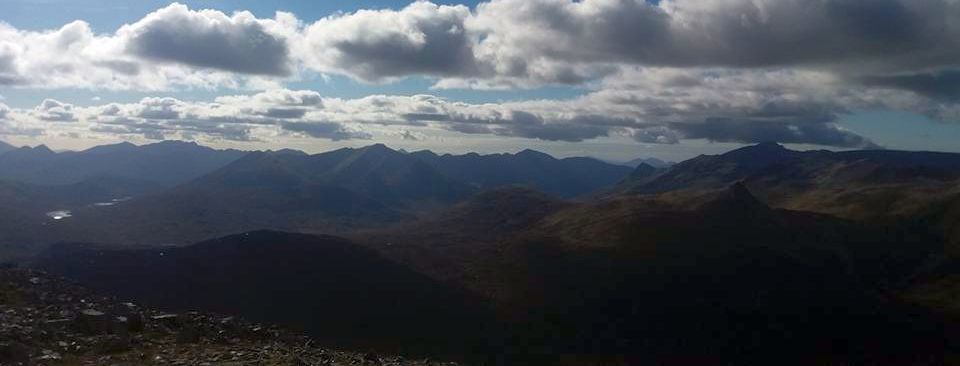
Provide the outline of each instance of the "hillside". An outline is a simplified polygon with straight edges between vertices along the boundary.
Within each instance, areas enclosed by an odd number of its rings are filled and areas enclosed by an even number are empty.
[[[741,181],[760,198],[775,207],[822,213],[855,220],[892,224],[908,221],[926,220],[935,223],[932,228],[945,227],[941,222],[942,202],[949,202],[960,195],[960,154],[879,150],[871,151],[793,151],[776,144],[760,144],[713,156],[700,156],[678,164],[657,175],[626,179],[607,197],[657,194],[679,200],[693,200],[704,192],[721,188],[734,182]]]
[[[447,362],[407,359],[402,357],[371,353],[346,352],[322,347],[314,340],[299,333],[272,326],[253,323],[234,316],[198,312],[172,313],[130,302],[125,298],[103,296],[78,284],[41,271],[3,267],[0,271],[0,305],[4,310],[0,315],[0,365],[19,365],[168,364],[194,365],[225,364],[290,365],[294,364],[393,365],[454,365]]]
[[[135,250],[112,250],[85,245],[65,244],[53,247],[35,261],[36,266],[87,284],[94,289],[170,311],[201,310],[243,316],[252,320],[277,324],[305,331],[323,344],[354,349],[374,349],[392,353],[465,356],[485,331],[484,305],[479,299],[384,259],[375,252],[336,237],[258,231],[226,237],[184,247]]]
[[[16,147],[10,144],[3,141],[0,141],[0,154],[2,154],[16,149]]]
[[[518,352],[543,362],[562,355],[581,355],[581,360],[610,360],[610,355],[620,355],[635,362],[672,363],[684,360],[712,363],[735,360],[739,363],[782,361],[786,354],[800,365],[818,360],[850,362],[869,353],[871,364],[886,364],[888,359],[921,361],[924,355],[911,348],[943,343],[943,339],[914,332],[913,328],[938,332],[933,315],[907,311],[877,295],[911,275],[937,247],[927,238],[904,231],[900,235],[822,215],[773,209],[752,195],[743,184],[702,195],[694,206],[652,198],[625,198],[579,203],[538,203],[524,192],[492,192],[477,198],[490,203],[468,203],[429,220],[366,236],[366,243],[389,257],[443,281],[464,287],[496,303],[502,318],[521,332],[510,337],[543,353]],[[520,209],[512,217],[527,217],[521,225],[506,226],[490,212],[510,212],[510,206]],[[859,351],[830,350],[821,345],[843,340]],[[819,332],[823,326],[832,329],[829,335]],[[531,207],[551,207],[539,212]],[[503,202],[524,202],[515,206]],[[942,347],[930,350],[942,354]]]
[[[486,268],[483,260],[499,252],[498,242],[509,239],[526,230],[542,218],[565,207],[570,204],[552,198],[542,193],[523,187],[505,187],[480,193],[459,204],[411,223],[404,223],[385,228],[371,229],[351,234],[357,241],[370,247],[390,258],[446,283],[473,289],[477,292],[488,294],[495,292],[494,288],[482,288],[490,283],[473,281],[484,276],[495,275],[496,268]]]
[[[561,202],[525,188],[506,188],[486,192],[418,221],[351,234],[353,240],[263,231],[231,236],[183,247],[127,250],[81,245],[59,245],[47,251],[36,264],[102,290],[175,311],[190,307],[243,315],[254,320],[299,326],[323,341],[349,348],[375,347],[390,352],[405,352],[420,344],[423,354],[441,353],[470,358],[497,355],[517,362],[550,363],[573,359],[595,364],[675,363],[692,359],[701,362],[767,363],[787,357],[801,365],[826,360],[839,363],[898,364],[920,363],[925,354],[946,355],[941,320],[925,309],[890,300],[900,298],[904,284],[939,251],[937,238],[909,226],[878,227],[815,214],[771,208],[740,182],[724,189],[704,191],[693,200],[679,200],[670,195],[609,198],[584,202]],[[823,346],[843,341],[851,348],[837,349]],[[495,339],[495,350],[475,347]],[[402,336],[396,329],[418,329]],[[357,319],[364,319],[364,328],[357,328]]]
[[[85,210],[94,210],[117,204],[131,197],[141,195],[158,188],[151,184],[129,179],[105,177],[99,177],[73,184],[50,186],[13,182],[0,181],[0,244],[0,258],[7,260],[22,258],[35,253],[48,243],[71,237],[70,228],[58,224],[48,213],[59,211],[70,212]]]

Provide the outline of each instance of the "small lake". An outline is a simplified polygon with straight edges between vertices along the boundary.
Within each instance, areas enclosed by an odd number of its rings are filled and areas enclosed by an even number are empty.
[[[102,202],[94,203],[93,206],[98,207],[107,207],[116,205],[120,203],[125,202],[131,199],[131,197],[125,197],[121,198],[113,199],[111,201],[107,202]]]
[[[68,209],[58,209],[58,210],[47,212],[46,215],[49,218],[57,221],[73,217],[73,212]],[[102,202],[97,202],[84,207],[108,207],[117,205],[124,202],[129,201],[132,197],[124,197],[120,198],[112,199],[110,201]]]
[[[67,210],[56,210],[58,211],[53,211],[46,213],[46,216],[53,219],[54,220],[60,220],[72,217],[72,215],[71,211]]]

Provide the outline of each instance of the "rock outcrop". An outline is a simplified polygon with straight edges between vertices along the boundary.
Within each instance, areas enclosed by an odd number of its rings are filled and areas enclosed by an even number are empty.
[[[274,327],[249,322],[233,317],[193,312],[181,314],[171,314],[98,295],[76,284],[39,271],[16,268],[1,268],[0,273],[0,365],[318,365],[451,365],[447,363],[408,360],[398,357],[330,350],[316,345],[310,338]]]

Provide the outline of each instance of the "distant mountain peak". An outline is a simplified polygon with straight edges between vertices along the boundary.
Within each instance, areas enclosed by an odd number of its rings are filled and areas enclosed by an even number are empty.
[[[723,159],[735,162],[743,167],[754,168],[759,168],[767,166],[771,164],[782,163],[786,161],[800,156],[804,154],[803,152],[788,149],[780,144],[773,142],[767,142],[744,147],[719,155]]]
[[[439,156],[435,153],[429,150],[417,150],[419,151],[415,151],[408,153],[413,156],[426,157],[435,158]]]
[[[376,143],[362,148],[362,149],[369,150],[386,150],[395,151],[384,144],[382,143]]]
[[[275,154],[284,155],[284,154],[300,156],[305,156],[310,155],[300,150],[287,148],[277,150],[273,151],[270,151]]]
[[[357,149],[358,152],[367,153],[367,154],[371,153],[376,154],[386,154],[399,153],[398,151],[391,148],[382,143],[375,143],[377,144],[370,145]]]
[[[47,146],[43,144],[42,144],[32,148],[30,148],[24,147],[34,152],[38,153],[49,154],[54,154],[56,153]]]
[[[643,178],[648,177],[656,173],[657,168],[649,164],[645,163],[641,163],[630,173],[630,178]]]
[[[212,151],[216,149],[201,145],[194,141],[168,140],[158,142],[141,146],[142,149],[165,152],[180,151],[197,151],[199,150]]]
[[[554,157],[548,154],[535,150],[527,148],[521,151],[516,154],[516,156],[534,158],[545,159],[549,159],[553,161]]]

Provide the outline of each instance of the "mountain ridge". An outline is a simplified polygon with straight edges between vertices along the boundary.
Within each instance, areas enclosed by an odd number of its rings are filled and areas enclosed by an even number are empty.
[[[16,149],[18,148],[8,143],[1,140],[0,141],[0,154],[2,154]]]

